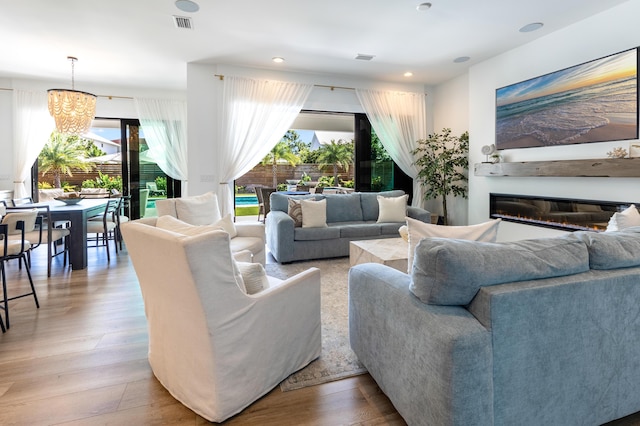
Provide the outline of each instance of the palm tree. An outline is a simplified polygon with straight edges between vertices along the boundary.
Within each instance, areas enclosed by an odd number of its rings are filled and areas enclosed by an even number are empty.
[[[333,166],[333,175],[335,184],[338,184],[338,167],[341,167],[348,172],[350,166],[353,162],[353,143],[346,143],[341,139],[337,142],[333,139],[329,144],[325,144],[319,149],[319,153],[317,159],[320,168],[324,168],[329,166]]]
[[[42,150],[38,158],[38,166],[43,176],[50,172],[54,175],[54,188],[61,188],[61,174],[72,176],[72,169],[79,169],[84,171],[88,171],[92,169],[91,163],[85,162],[84,157],[85,151],[83,147],[79,142],[77,136],[69,136],[54,131],[51,135],[49,140]]]
[[[262,164],[272,164],[273,182],[273,187],[277,189],[277,162],[281,159],[287,161],[290,165],[294,166],[299,163],[300,160],[298,156],[292,152],[291,148],[288,143],[284,139],[276,144],[267,156],[262,160]]]

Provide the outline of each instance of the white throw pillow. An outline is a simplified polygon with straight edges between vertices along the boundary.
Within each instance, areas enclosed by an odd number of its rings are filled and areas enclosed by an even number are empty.
[[[302,212],[302,228],[327,227],[326,220],[326,198],[318,201],[309,199],[307,200],[300,200]]]
[[[207,232],[218,230],[225,230],[221,227],[216,225],[192,225],[174,217],[169,215],[157,217],[156,226],[158,228],[167,230],[187,236],[195,236]]]
[[[379,195],[377,197],[379,208],[379,213],[377,223],[390,222],[404,222],[407,212],[408,193],[404,195],[399,197],[386,197]]]
[[[251,295],[259,292],[269,287],[269,281],[264,268],[260,263],[256,263],[236,262],[236,263],[241,275],[246,289],[246,293]]]
[[[231,215],[230,212],[211,226],[218,226],[229,234],[230,238],[233,238],[237,236],[237,231]]]
[[[209,192],[201,195],[176,199],[176,208],[177,218],[192,225],[209,225],[221,220],[217,197],[214,193]]]
[[[626,228],[636,226],[640,226],[640,214],[635,206],[636,205],[631,204],[628,208],[621,212],[614,213],[610,219],[607,227],[606,232],[618,231]]]
[[[498,229],[501,219],[492,220],[478,224],[466,226],[446,226],[427,223],[412,218],[406,217],[409,237],[408,268],[408,273],[411,273],[415,248],[421,239],[429,237],[434,237],[491,242],[496,242]]]

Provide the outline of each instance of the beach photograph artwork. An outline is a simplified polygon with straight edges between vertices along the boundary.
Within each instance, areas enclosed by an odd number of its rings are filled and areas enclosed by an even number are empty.
[[[496,148],[501,149],[535,147],[636,139],[638,138],[637,65],[637,49],[629,50],[501,88],[496,90]]]

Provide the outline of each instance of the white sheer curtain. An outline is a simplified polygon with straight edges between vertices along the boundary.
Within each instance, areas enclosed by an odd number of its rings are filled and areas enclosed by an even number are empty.
[[[13,136],[14,198],[21,198],[31,195],[26,183],[30,176],[30,169],[55,128],[55,123],[48,111],[46,92],[37,92],[14,89],[13,94],[13,119],[14,131]]]
[[[226,76],[223,81],[222,100],[220,119],[220,132],[215,142],[217,157],[212,171],[216,180],[217,186],[216,192],[218,196],[222,216],[233,211],[234,180],[250,170],[279,142],[299,113],[314,86],[307,84],[250,79],[241,77]]]
[[[187,173],[187,107],[185,101],[157,99],[134,98],[134,102],[145,138],[149,147],[149,154],[156,162],[162,171],[173,179],[178,179],[182,181],[182,189],[186,193]]]
[[[427,138],[425,94],[404,92],[379,91],[363,89],[356,89],[357,96],[367,116],[386,151],[403,172],[414,179],[412,205],[422,207],[424,202],[424,190],[416,178],[418,171],[417,166],[413,165],[414,159],[411,152],[416,146],[416,140]]]

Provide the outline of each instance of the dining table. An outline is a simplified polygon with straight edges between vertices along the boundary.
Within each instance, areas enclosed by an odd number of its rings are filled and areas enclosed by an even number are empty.
[[[68,221],[71,223],[69,239],[70,239],[69,259],[73,270],[81,270],[87,267],[87,261],[88,257],[87,252],[88,247],[87,240],[87,220],[103,213],[109,200],[108,198],[82,199],[78,204],[68,205],[61,201],[54,200],[46,203],[49,207],[52,221]]]

